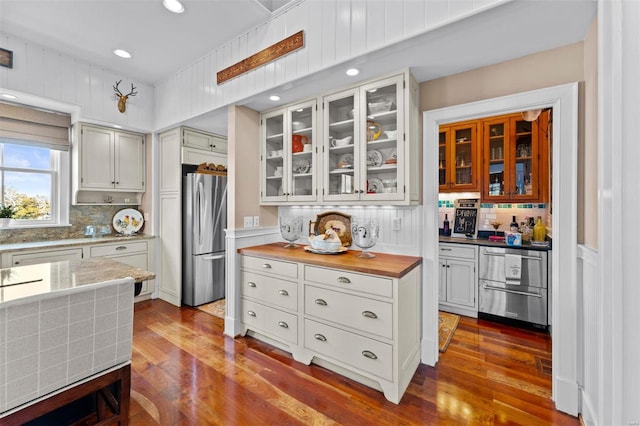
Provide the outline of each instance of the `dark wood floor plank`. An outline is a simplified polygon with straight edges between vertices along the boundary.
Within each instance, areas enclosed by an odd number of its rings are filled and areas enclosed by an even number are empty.
[[[224,321],[194,308],[178,308],[158,300],[136,303],[134,318],[134,349],[132,359],[132,400],[130,414],[131,425],[395,425],[487,425],[502,424],[517,425],[580,424],[577,419],[555,410],[551,399],[551,378],[548,371],[551,357],[551,338],[541,331],[519,329],[490,321],[462,317],[449,347],[435,368],[420,365],[400,403],[396,405],[386,400],[382,393],[318,366],[299,363],[288,353],[251,337],[231,338],[223,335]]]

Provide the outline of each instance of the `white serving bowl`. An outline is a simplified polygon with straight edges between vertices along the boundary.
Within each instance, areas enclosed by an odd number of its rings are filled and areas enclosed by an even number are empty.
[[[396,139],[397,135],[397,130],[386,130],[388,131],[384,131],[384,133],[387,139]]]
[[[310,244],[313,249],[327,251],[337,251],[342,245],[341,241],[331,241],[323,240],[322,238],[318,238],[310,237],[309,240]]]

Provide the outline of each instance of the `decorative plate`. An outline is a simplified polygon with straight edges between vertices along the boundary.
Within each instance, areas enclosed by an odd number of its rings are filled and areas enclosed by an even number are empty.
[[[328,211],[317,215],[315,221],[310,221],[309,226],[309,233],[313,235],[319,235],[324,234],[327,229],[331,228],[336,232],[342,243],[343,248],[351,245],[352,240],[351,235],[351,215],[333,211]]]
[[[296,161],[293,165],[293,169],[294,173],[298,174],[302,174],[307,173],[310,171],[311,167],[311,163],[306,160],[302,160],[304,161]]]
[[[143,215],[136,209],[127,208],[119,211],[114,215],[112,223],[115,231],[121,234],[130,235],[140,230],[144,223]]]
[[[304,250],[317,254],[337,254],[344,253],[348,251],[348,247],[341,247],[336,250],[330,250],[314,249],[313,247],[309,246],[304,246]]]
[[[369,166],[378,167],[382,165],[384,161],[382,155],[379,151],[375,150],[371,150],[367,152],[367,165]]]
[[[370,178],[368,181],[368,193],[382,193],[384,192],[384,188],[383,181],[379,178]]]

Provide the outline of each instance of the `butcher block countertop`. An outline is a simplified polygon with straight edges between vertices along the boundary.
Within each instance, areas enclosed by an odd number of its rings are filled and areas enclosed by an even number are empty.
[[[422,258],[418,257],[372,252],[377,257],[371,258],[360,258],[356,256],[362,252],[354,249],[338,254],[317,254],[306,251],[302,245],[294,248],[285,248],[285,241],[257,246],[247,247],[238,249],[238,254],[290,261],[320,266],[395,278],[400,278],[422,263]]]

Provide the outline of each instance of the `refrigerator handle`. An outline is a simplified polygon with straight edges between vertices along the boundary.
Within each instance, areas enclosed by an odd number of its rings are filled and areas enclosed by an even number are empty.
[[[202,243],[201,221],[203,220],[202,202],[202,198],[203,188],[202,182],[199,181],[197,185],[196,197],[194,209],[197,214],[194,214],[194,226],[196,230],[198,238],[198,245],[201,245]]]
[[[204,260],[217,260],[222,259],[226,257],[225,254],[221,254],[223,255],[204,256],[201,258]]]

